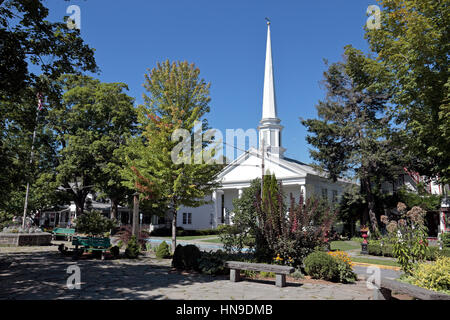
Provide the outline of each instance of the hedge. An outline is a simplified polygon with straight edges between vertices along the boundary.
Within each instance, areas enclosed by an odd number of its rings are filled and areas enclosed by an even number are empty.
[[[382,247],[380,243],[373,241],[368,244],[368,251],[369,255],[389,257],[394,257],[392,251],[392,245],[388,244],[384,244]],[[435,246],[432,247],[428,247],[427,255],[426,259],[432,261],[436,260],[437,255],[439,254],[443,256],[450,257],[450,248],[446,247],[439,251],[439,247],[433,247]]]

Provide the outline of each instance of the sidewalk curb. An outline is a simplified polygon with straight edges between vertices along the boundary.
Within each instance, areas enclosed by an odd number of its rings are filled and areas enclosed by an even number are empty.
[[[367,267],[377,267],[381,269],[385,269],[399,271],[401,270],[401,267],[389,266],[376,264],[372,264],[359,262],[352,262],[353,267],[354,266]]]

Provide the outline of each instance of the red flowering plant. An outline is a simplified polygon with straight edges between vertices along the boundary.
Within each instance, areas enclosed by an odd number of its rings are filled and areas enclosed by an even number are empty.
[[[319,247],[326,247],[329,233],[336,214],[327,203],[318,199],[309,198],[305,201],[301,195],[297,204],[291,193],[290,207],[287,211],[284,202],[284,197],[281,184],[278,184],[278,188],[273,194],[268,196],[263,194],[263,199],[257,194],[256,207],[257,215],[259,223],[257,236],[256,255],[258,260],[264,260],[281,264],[288,264],[296,267],[302,264],[303,259],[309,254]],[[279,257],[277,260],[272,259],[274,256]]]

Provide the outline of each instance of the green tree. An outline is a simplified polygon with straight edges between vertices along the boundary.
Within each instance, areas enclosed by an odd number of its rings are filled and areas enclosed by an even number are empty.
[[[378,0],[382,7],[381,28],[365,31],[370,46],[370,50],[376,54],[375,61],[379,64],[378,68],[371,71],[375,74],[380,67],[392,76],[376,80],[379,85],[388,88],[392,91],[392,110],[396,115],[396,121],[404,128],[402,141],[407,147],[411,160],[408,167],[430,177],[439,177],[444,184],[450,182],[450,156],[448,149],[450,142],[450,68],[449,63],[450,41],[449,35],[450,15],[450,0],[437,1],[433,0]]]
[[[91,211],[78,217],[75,221],[75,226],[78,233],[84,233],[95,236],[100,236],[117,226],[116,220],[109,219],[103,215],[100,211]]]
[[[203,135],[208,128],[207,121],[204,117],[210,110],[209,84],[199,77],[200,70],[193,65],[186,62],[172,62],[167,61],[159,64],[146,75],[144,86],[149,95],[144,95],[145,105],[139,108],[138,120],[143,129],[142,135],[130,143],[129,166],[123,175],[128,178],[128,187],[139,190],[143,198],[154,199],[165,204],[172,214],[172,250],[176,249],[176,223],[177,211],[180,205],[196,207],[206,203],[205,197],[218,185],[213,181],[222,166],[205,163],[202,157],[205,153],[205,148],[212,143],[208,141],[202,142],[202,150],[196,150],[190,155],[191,141],[195,139],[194,133]],[[177,129],[185,131],[189,143],[185,143],[189,150],[186,154],[183,150],[182,156],[185,161],[178,162],[173,160],[173,154],[180,155],[176,148],[181,142],[172,140],[172,135]],[[196,129],[196,123],[201,120],[200,128]]]
[[[133,125],[136,117],[132,98],[126,95],[123,91],[128,89],[124,83],[103,83],[88,76],[66,75],[60,80],[64,92],[61,106],[53,108],[49,113],[49,124],[58,136],[58,161],[53,179],[69,193],[76,205],[78,214],[83,213],[86,197],[93,189],[101,190],[111,199],[116,207],[118,203],[126,193],[120,185],[117,171],[122,168],[121,160],[125,160],[120,155],[120,151],[126,140],[133,133]]]
[[[46,110],[38,111],[36,95],[39,92],[53,101],[59,101],[59,92],[55,82],[62,74],[89,71],[94,72],[98,71],[94,57],[94,51],[85,44],[80,36],[79,30],[70,30],[64,22],[52,22],[47,20],[49,11],[40,0],[1,0],[0,5],[0,166],[0,182],[2,189],[0,196],[0,216],[20,213],[19,206],[23,206],[23,196],[27,182],[36,183],[44,162],[51,163],[51,157],[44,156],[44,149],[52,145],[52,133],[44,129],[42,123]],[[40,190],[32,187],[30,195],[30,210],[35,203],[39,204],[44,198]],[[32,167],[29,165],[31,145],[34,127],[36,130],[35,157]],[[36,197],[41,200],[35,202]]]
[[[46,82],[38,75],[43,74],[52,81],[57,80],[62,74],[86,71],[96,72],[98,69],[94,57],[94,50],[90,48],[83,42],[78,29],[69,29],[65,21],[57,22],[51,22],[47,20],[49,12],[41,0],[5,0],[0,2],[0,100],[20,102],[24,89],[33,87],[39,92],[51,82]]]
[[[375,62],[367,58],[360,52],[350,47],[346,47],[344,62],[332,63],[324,74],[325,78],[324,83],[327,93],[326,98],[316,106],[319,119],[301,120],[302,124],[307,127],[309,134],[306,139],[315,149],[310,151],[311,157],[327,170],[327,175],[334,181],[341,177],[349,176],[358,179],[360,183],[361,191],[366,207],[362,223],[367,224],[370,220],[373,230],[377,231],[377,221],[374,209],[375,203],[375,195],[384,180],[394,179],[396,174],[401,173],[401,152],[398,148],[399,144],[395,143],[396,133],[390,127],[390,115],[385,111],[390,92],[382,88],[373,85],[377,80],[370,72],[377,66]],[[385,74],[380,71],[377,77],[382,78]]]
[[[244,189],[241,197],[233,200],[233,210],[234,214],[232,218],[232,225],[226,225],[222,226],[223,229],[220,234],[220,239],[224,245],[224,249],[228,252],[241,252],[243,247],[246,245],[252,248],[256,245],[255,241],[257,236],[258,227],[257,220],[257,214],[256,201],[257,195],[261,195],[261,179],[257,178],[252,181],[249,187]]]

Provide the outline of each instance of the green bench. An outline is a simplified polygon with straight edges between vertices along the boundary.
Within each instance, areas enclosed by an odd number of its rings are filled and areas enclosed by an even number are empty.
[[[101,259],[104,260],[104,253],[110,249],[111,245],[110,238],[90,237],[82,237],[78,236],[73,238],[72,245],[75,245],[75,252],[74,257],[76,258],[80,255],[85,251],[101,251]]]
[[[53,240],[55,240],[57,236],[62,236],[72,239],[75,233],[75,229],[71,228],[55,228],[54,230],[53,228],[52,234]]]

